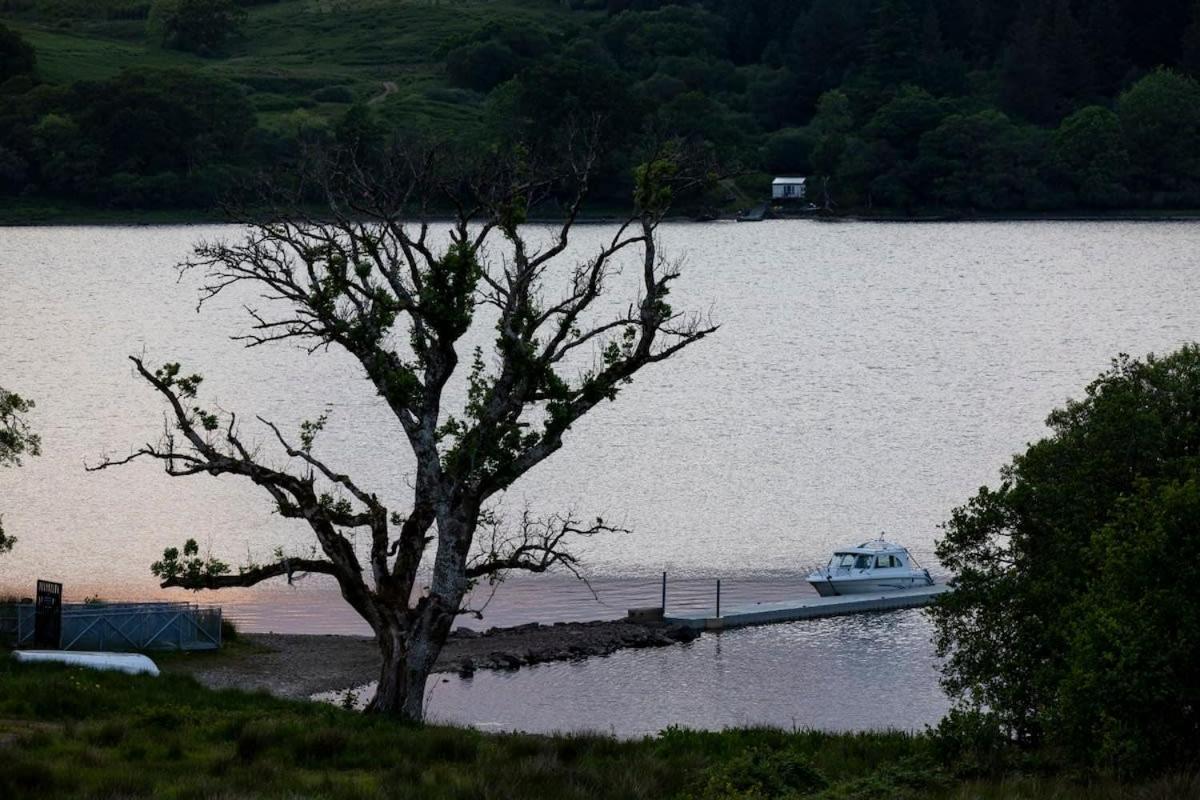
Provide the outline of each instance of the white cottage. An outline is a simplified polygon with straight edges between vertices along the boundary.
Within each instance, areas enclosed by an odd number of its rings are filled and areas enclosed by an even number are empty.
[[[775,177],[772,183],[772,200],[803,200],[806,196],[806,177]]]

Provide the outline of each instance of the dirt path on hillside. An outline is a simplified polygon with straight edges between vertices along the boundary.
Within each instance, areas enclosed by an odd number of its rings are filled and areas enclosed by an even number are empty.
[[[398,92],[398,86],[395,82],[389,81],[382,81],[382,93],[371,98],[367,102],[368,105],[376,105],[383,102],[390,95]]]

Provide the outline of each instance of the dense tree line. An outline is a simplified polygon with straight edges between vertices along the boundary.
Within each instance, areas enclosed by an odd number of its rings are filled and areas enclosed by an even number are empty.
[[[550,136],[567,119],[601,114],[607,121],[607,149],[596,179],[600,196],[627,197],[629,175],[644,141],[677,135],[703,145],[747,172],[812,175],[816,201],[836,210],[878,209],[899,212],[1200,206],[1200,161],[1192,155],[1200,123],[1200,1],[1177,0],[1138,5],[1129,0],[758,0],[565,0],[578,12],[539,24],[492,22],[442,45],[447,99],[469,106],[478,123],[432,133],[484,151],[498,138]],[[259,128],[237,85],[183,74],[138,74],[73,86],[48,86],[38,81],[34,52],[6,29],[0,35],[0,191],[11,194],[66,196],[115,206],[204,206],[258,164],[284,164],[302,148],[305,133],[269,134]],[[249,2],[226,0],[161,0],[145,7],[161,44],[219,57]],[[350,107],[344,120],[314,133],[330,143],[349,131],[356,142],[385,135],[401,121],[377,119],[374,108]],[[203,97],[199,109],[184,97]]]
[[[528,116],[533,121],[552,111],[558,97],[537,87],[541,73],[567,69],[584,54],[599,67],[592,80],[603,87],[605,99],[638,117],[643,126],[701,139],[751,169],[816,176],[820,202],[846,209],[877,208],[915,212],[924,209],[1032,210],[1079,207],[1186,206],[1200,203],[1200,173],[1193,151],[1200,89],[1191,74],[1200,66],[1200,5],[1192,0],[1156,3],[1150,9],[1124,0],[1054,0],[1021,4],[991,0],[610,0],[604,3],[575,0],[573,6],[606,9],[606,20],[536,54],[517,50],[503,30],[491,29],[449,51],[450,79],[479,90],[525,93],[543,107]],[[468,56],[485,50],[503,55],[487,64],[506,63],[508,71],[481,84]]]

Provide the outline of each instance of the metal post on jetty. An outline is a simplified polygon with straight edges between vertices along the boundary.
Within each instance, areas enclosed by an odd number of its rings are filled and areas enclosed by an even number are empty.
[[[721,580],[718,578],[716,582],[716,606],[715,615],[718,620],[721,616],[720,603],[721,605]]]

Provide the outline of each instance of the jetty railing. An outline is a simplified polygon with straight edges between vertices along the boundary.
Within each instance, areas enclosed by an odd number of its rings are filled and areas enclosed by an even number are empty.
[[[63,604],[60,648],[66,650],[115,651],[146,650],[212,650],[221,647],[221,609],[182,602],[157,602],[153,603],[87,603]],[[0,605],[0,637],[15,647],[29,647],[34,644],[35,608],[31,603]]]

